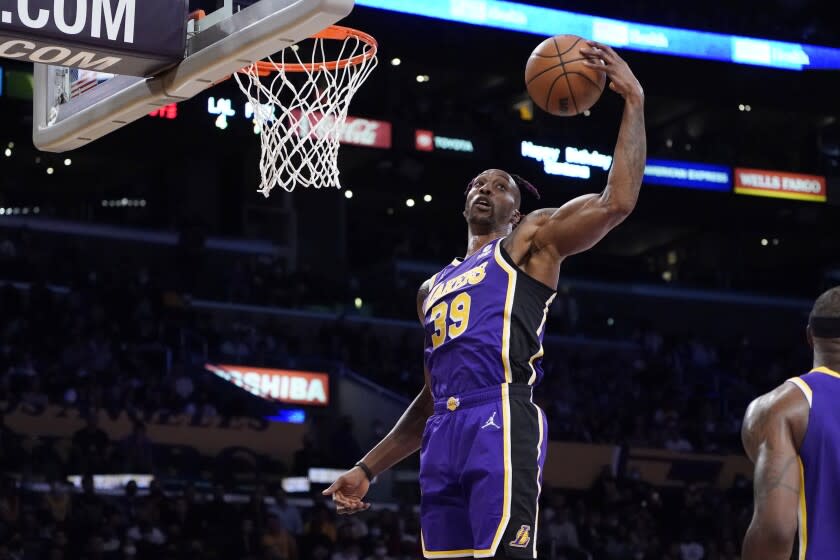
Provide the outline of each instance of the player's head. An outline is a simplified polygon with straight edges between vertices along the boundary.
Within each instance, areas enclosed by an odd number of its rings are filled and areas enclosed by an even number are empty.
[[[535,187],[520,177],[498,169],[488,169],[476,176],[468,185],[465,193],[466,197],[464,215],[471,228],[493,231],[507,227],[512,228],[516,226],[521,219],[520,209],[523,189],[539,199],[539,194]]]
[[[840,285],[825,292],[817,298],[809,317],[809,323],[807,329],[807,335],[809,343],[814,350],[829,351],[834,352],[840,350]]]

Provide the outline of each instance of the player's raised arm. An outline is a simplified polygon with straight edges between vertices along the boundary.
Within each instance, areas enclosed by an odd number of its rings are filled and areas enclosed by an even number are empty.
[[[622,222],[633,210],[637,202],[644,172],[646,157],[646,145],[643,89],[626,62],[610,47],[587,40],[587,47],[580,52],[589,58],[585,65],[603,70],[610,81],[609,87],[624,98],[625,104],[612,166],[605,189],[599,194],[585,195],[572,200],[560,208],[535,212],[532,216],[541,223],[533,238],[532,246],[540,250],[547,249],[560,259],[589,249],[599,241],[613,228]]]
[[[791,383],[786,383],[775,390],[758,398],[750,404],[745,415],[742,431],[742,440],[746,453],[755,464],[754,479],[754,515],[743,542],[742,560],[786,560],[790,558],[796,533],[801,487],[801,477],[798,447],[804,434],[808,419],[808,404],[800,390]]]

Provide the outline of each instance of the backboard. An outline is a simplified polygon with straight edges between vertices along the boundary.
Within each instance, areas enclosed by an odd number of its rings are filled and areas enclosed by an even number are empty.
[[[191,21],[186,26],[187,38],[183,60],[175,66],[149,77],[127,76],[36,63],[34,71],[33,140],[36,147],[44,151],[62,152],[81,147],[140,118],[163,106],[189,99],[242,68],[313,35],[348,15],[353,8],[354,0],[260,0],[249,5],[239,4],[234,0],[225,0],[223,7],[199,20]]]

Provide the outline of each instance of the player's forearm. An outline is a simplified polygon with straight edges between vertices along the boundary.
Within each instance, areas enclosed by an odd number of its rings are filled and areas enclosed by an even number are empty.
[[[427,420],[433,411],[433,400],[428,386],[424,386],[424,388],[406,410],[389,434],[384,437],[362,460],[370,469],[376,475],[390,468],[419,449],[421,445],[424,428]]]
[[[745,536],[742,549],[742,560],[789,560],[794,545],[794,535],[792,531],[788,533],[763,527],[754,519]]]
[[[607,186],[602,195],[605,201],[619,212],[628,215],[635,207],[641,187],[646,161],[646,139],[643,95],[639,94],[627,97],[626,99],[612,166],[608,177]]]

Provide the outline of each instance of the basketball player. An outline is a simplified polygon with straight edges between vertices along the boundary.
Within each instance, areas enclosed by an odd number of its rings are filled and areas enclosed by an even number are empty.
[[[603,69],[611,81],[610,88],[624,98],[624,110],[611,171],[604,191],[576,198],[561,207],[539,210],[523,217],[519,209],[523,189],[539,196],[535,188],[517,176],[495,168],[482,172],[469,183],[463,213],[469,226],[467,256],[455,260],[421,286],[417,300],[418,316],[426,331],[425,386],[390,433],[352,469],[341,476],[323,494],[332,496],[339,513],[354,513],[370,507],[363,500],[371,479],[421,447],[421,536],[425,558],[536,558],[538,500],[546,448],[545,414],[531,401],[533,387],[541,378],[542,341],[548,309],[553,300],[563,259],[592,247],[631,213],[639,195],[646,157],[642,88],[627,64],[610,47],[590,42],[585,53],[590,67]]]
[[[823,293],[816,301],[810,315],[806,335],[813,352],[813,369],[803,376],[792,378],[772,391],[754,400],[747,409],[742,430],[742,439],[747,455],[755,463],[754,480],[754,514],[743,543],[743,560],[788,560],[791,556],[797,524],[799,532],[799,560],[820,560],[839,557],[840,551],[840,501],[837,494],[840,477],[840,406],[840,286]]]

